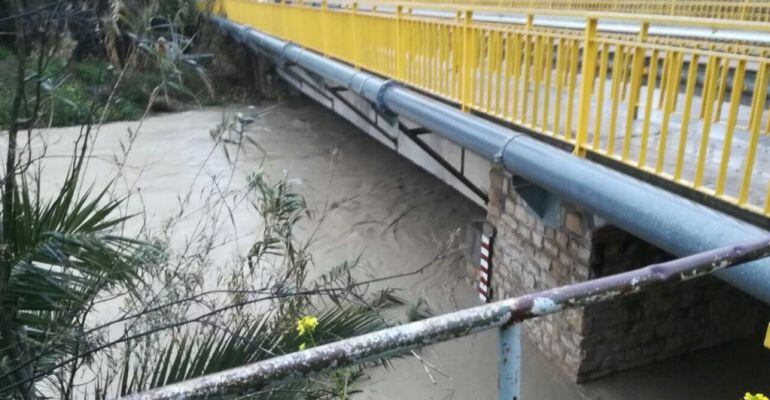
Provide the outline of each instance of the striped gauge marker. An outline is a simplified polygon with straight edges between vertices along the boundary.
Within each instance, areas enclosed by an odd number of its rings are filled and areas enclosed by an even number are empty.
[[[491,238],[483,233],[481,236],[479,274],[478,291],[479,299],[484,303],[489,301],[491,292],[490,287],[490,281],[491,271],[490,264],[491,242]]]

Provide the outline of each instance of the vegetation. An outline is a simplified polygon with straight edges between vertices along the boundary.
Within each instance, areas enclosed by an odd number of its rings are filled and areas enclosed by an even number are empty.
[[[62,57],[50,59],[50,64],[42,72],[43,88],[46,97],[41,102],[40,116],[41,122],[51,126],[71,126],[85,124],[92,113],[102,111],[116,78],[116,70],[107,62],[99,60],[91,60],[68,64]],[[120,92],[106,116],[105,121],[133,120],[141,117],[148,102],[151,91],[159,82],[149,74],[134,74],[126,84],[126,89]],[[14,55],[0,57],[0,125],[7,126],[10,122],[10,114],[16,83],[11,79],[18,63]],[[4,51],[8,53],[8,49],[2,49],[0,55]]]
[[[172,108],[177,101],[200,103],[200,94],[214,92],[206,69],[187,50],[192,44],[191,21],[196,19],[192,1],[146,1],[109,8],[104,1],[65,1],[45,2],[15,0],[0,10],[0,21],[14,38],[1,46],[0,138],[7,144],[0,190],[0,394],[4,398],[111,398],[156,387],[389,326],[381,312],[403,304],[390,290],[369,291],[369,282],[357,282],[351,275],[358,262],[345,262],[312,282],[306,276],[313,263],[308,242],[295,238],[295,226],[313,216],[286,178],[274,182],[259,172],[252,173],[244,187],[223,189],[212,182],[206,209],[190,211],[182,200],[177,215],[166,221],[161,230],[128,234],[126,225],[143,216],[128,213],[129,193],[120,193],[116,183],[138,132],[130,129],[121,141],[123,153],[115,156],[116,176],[101,188],[86,180],[93,141],[104,121],[142,116],[160,104]],[[233,199],[247,199],[264,223],[249,252],[221,265],[212,259],[213,241]],[[247,398],[348,398],[364,371],[358,367],[318,375],[311,380],[251,388]],[[47,161],[45,128],[57,124],[81,126],[70,162],[56,188],[49,185],[55,174],[41,179]],[[254,119],[237,114],[212,131],[213,150],[242,151],[245,144],[243,127]],[[205,222],[182,249],[170,245],[170,238],[180,221],[193,217]],[[82,21],[100,21],[85,28],[91,35],[78,34]],[[422,318],[421,307],[412,307],[408,318]],[[76,40],[67,56],[65,42]]]
[[[40,14],[31,14],[25,22],[33,25],[43,19],[63,37],[45,51],[49,52],[38,59],[43,63],[34,71],[28,71],[36,85],[24,85],[28,91],[41,91],[32,95],[40,97],[40,109],[34,113],[48,126],[68,126],[85,124],[92,114],[100,116],[99,122],[139,119],[148,109],[160,111],[170,111],[205,105],[220,104],[221,96],[217,96],[204,64],[211,61],[212,55],[194,53],[195,39],[202,25],[194,0],[117,2],[111,7],[106,6],[104,1],[61,1],[59,7],[39,9],[35,0],[20,8],[37,10]],[[19,62],[14,51],[15,43],[0,41],[0,126],[9,126],[13,95],[17,86],[14,78]],[[11,19],[11,8],[0,5],[0,21]],[[88,12],[71,10],[68,3],[73,7],[79,2]],[[55,25],[65,22],[75,27],[68,29]],[[98,15],[100,9],[106,9],[114,14]],[[45,3],[42,8],[57,3]]]

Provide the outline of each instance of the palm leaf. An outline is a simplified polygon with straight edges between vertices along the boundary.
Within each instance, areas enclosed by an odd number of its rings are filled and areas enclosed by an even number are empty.
[[[37,371],[46,371],[56,360],[87,340],[79,331],[77,319],[87,309],[87,305],[102,291],[118,286],[130,290],[139,282],[139,270],[147,261],[148,256],[159,251],[153,245],[120,236],[118,227],[128,218],[114,215],[122,201],[107,198],[110,185],[98,192],[88,189],[78,194],[79,177],[74,168],[56,195],[51,200],[43,201],[38,193],[32,194],[27,180],[22,176],[13,191],[14,206],[0,211],[11,223],[9,232],[3,232],[10,256],[4,265],[10,268],[9,280],[0,297],[0,303],[4,310],[11,310],[18,337],[30,354],[33,365],[14,365],[15,361],[6,343],[8,338],[2,337],[0,349],[0,383],[4,383],[12,373],[20,368],[30,368]]]
[[[219,329],[208,326],[192,328],[175,338],[167,338],[171,343],[151,360],[142,360],[143,368],[137,368],[138,359],[126,357],[121,374],[120,395],[139,392],[235,367],[271,358],[278,355],[297,351],[307,338],[298,336],[294,329],[284,330],[267,315],[255,320],[246,321],[236,326]],[[319,314],[314,336],[317,345],[386,328],[386,324],[376,310],[366,306],[348,305],[334,307]],[[314,378],[313,382],[307,381],[268,387],[253,387],[253,398],[268,398],[272,399],[314,397],[309,395],[323,393],[329,391],[317,382],[322,380]],[[152,374],[149,380],[139,378],[148,372]],[[361,375],[351,374],[355,378]]]

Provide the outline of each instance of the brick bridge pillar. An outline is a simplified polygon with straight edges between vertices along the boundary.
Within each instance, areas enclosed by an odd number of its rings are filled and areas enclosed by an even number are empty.
[[[761,323],[767,321],[768,307],[715,278],[707,277],[675,285],[667,285],[619,300],[564,312],[525,322],[524,332],[532,342],[568,375],[579,383],[615,372],[647,364],[687,352],[705,348],[762,331]],[[493,258],[492,294],[494,299],[507,298],[629,270],[673,258],[669,254],[571,205],[561,202],[552,195],[515,177],[506,176],[501,169],[492,168],[487,221],[497,228]]]

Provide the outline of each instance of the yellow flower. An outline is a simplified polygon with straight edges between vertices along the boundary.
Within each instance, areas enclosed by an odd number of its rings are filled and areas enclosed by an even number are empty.
[[[762,394],[759,394],[753,395],[750,393],[746,393],[743,399],[744,400],[770,400],[768,397]]]
[[[306,349],[306,343],[301,343],[299,347],[299,350],[302,351]]]
[[[318,324],[317,318],[313,316],[305,316],[298,320],[297,325],[298,336],[303,336],[306,334],[312,334],[314,330]]]

